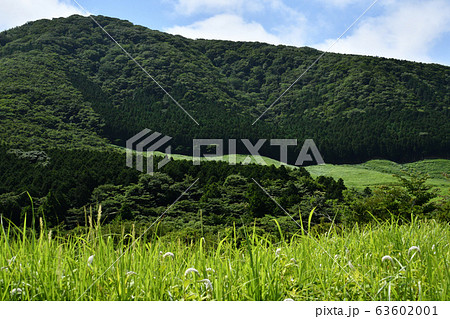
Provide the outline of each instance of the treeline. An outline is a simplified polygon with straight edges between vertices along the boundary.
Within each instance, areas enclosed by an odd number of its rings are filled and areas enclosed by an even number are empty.
[[[0,134],[2,141],[8,145],[76,148],[89,146],[98,147],[105,144],[104,136],[117,145],[124,145],[126,140],[145,127],[174,137],[174,152],[187,154],[191,152],[193,138],[248,138],[254,141],[261,138],[293,138],[299,140],[299,145],[290,149],[289,160],[295,159],[304,139],[313,138],[327,163],[354,163],[376,158],[383,158],[401,162],[418,160],[428,157],[449,157],[450,141],[449,113],[450,93],[449,67],[370,57],[333,54],[326,54],[256,125],[250,125],[320,54],[318,50],[265,44],[223,41],[191,40],[136,26],[126,21],[99,16],[97,20],[143,65],[200,124],[196,124],[161,91],[88,17],[73,16],[68,18],[38,21],[0,33],[0,124],[9,130]],[[263,146],[261,154],[277,158],[278,150]]]
[[[189,161],[171,161],[154,175],[142,174],[131,168],[126,167],[124,153],[120,152],[84,150],[65,151],[56,149],[45,152],[26,152],[0,148],[0,215],[18,225],[22,225],[26,219],[28,226],[38,225],[37,218],[43,218],[48,226],[69,229],[89,223],[88,215],[98,219],[97,212],[101,206],[101,222],[116,225],[124,225],[128,222],[146,225],[156,221],[165,212],[158,231],[162,235],[181,234],[190,238],[206,233],[212,236],[218,230],[228,226],[255,223],[259,230],[278,233],[274,219],[287,235],[299,231],[300,219],[306,225],[311,224],[317,232],[324,230],[331,224],[366,222],[395,218],[406,221],[415,216],[450,221],[448,201],[431,201],[435,196],[425,184],[426,176],[415,175],[399,177],[399,185],[361,192],[347,189],[342,180],[321,176],[313,179],[303,168],[293,170],[285,167],[250,165],[229,165],[225,162],[207,161],[196,167]],[[310,213],[314,210],[311,220]]]

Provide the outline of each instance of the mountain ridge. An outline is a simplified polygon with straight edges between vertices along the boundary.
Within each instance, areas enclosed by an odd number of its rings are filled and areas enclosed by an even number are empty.
[[[119,145],[142,129],[147,127],[173,137],[178,153],[190,154],[193,138],[279,138],[314,139],[326,161],[331,163],[360,162],[374,158],[384,158],[401,162],[433,157],[448,158],[450,146],[448,125],[450,98],[450,67],[390,59],[328,53],[255,125],[250,125],[317,57],[320,51],[305,47],[275,46],[262,43],[209,40],[192,40],[133,25],[127,21],[97,15],[96,19],[201,124],[198,128],[100,29],[87,17],[73,16],[51,20],[40,20],[0,33],[0,76],[0,122],[8,131],[0,135],[2,144],[30,147],[106,147],[109,140]],[[270,149],[261,149],[262,155],[275,157]],[[299,151],[301,145],[291,151],[290,158]]]

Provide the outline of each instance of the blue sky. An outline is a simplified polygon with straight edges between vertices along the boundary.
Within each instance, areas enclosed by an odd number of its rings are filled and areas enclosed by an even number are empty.
[[[140,1],[136,0],[76,0],[89,12],[128,20],[134,23],[158,30],[193,38],[207,38],[263,42],[299,46],[309,46],[325,50],[376,0],[184,0]],[[380,0],[330,50],[336,52],[388,57],[424,62],[430,62],[450,65],[450,0]],[[73,0],[2,0],[0,6],[0,31],[37,19],[65,16],[75,13],[84,13]]]

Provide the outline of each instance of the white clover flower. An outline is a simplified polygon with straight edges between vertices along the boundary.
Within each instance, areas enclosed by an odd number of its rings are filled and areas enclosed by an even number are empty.
[[[188,268],[185,272],[185,274],[183,275],[187,276],[188,274],[193,272],[194,273],[198,275],[199,275],[199,272],[194,268]]]
[[[199,280],[199,282],[203,282],[204,283],[207,290],[211,292],[213,291],[213,287],[211,281],[208,279],[202,279],[204,280]]]
[[[92,255],[89,257],[87,262],[89,267],[91,267],[91,265],[92,265],[95,254],[93,255]]]
[[[393,264],[393,260],[392,257],[391,257],[388,255],[382,257],[382,262],[386,261],[387,260],[392,262]]]
[[[275,254],[277,256],[279,256],[281,252],[281,248],[277,248]]]
[[[215,270],[211,268],[206,268],[207,273],[208,272],[212,272],[215,273]]]
[[[408,253],[409,254],[414,251],[416,251],[420,253],[421,251],[419,247],[417,246],[413,246],[409,248]]]
[[[167,252],[161,257],[165,258],[168,257],[172,257],[173,259],[174,255],[172,252]]]
[[[22,293],[22,289],[20,288],[14,288],[10,293],[12,296],[17,295],[21,295]]]
[[[287,298],[282,301],[294,301],[294,300],[290,298]]]
[[[137,275],[137,273],[133,271],[129,271],[125,274],[128,276],[135,275]]]

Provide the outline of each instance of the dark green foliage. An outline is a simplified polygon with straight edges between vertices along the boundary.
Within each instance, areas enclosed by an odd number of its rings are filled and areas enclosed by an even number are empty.
[[[448,158],[450,129],[449,124],[450,82],[449,67],[388,59],[327,53],[256,125],[250,125],[320,54],[318,50],[253,43],[199,40],[195,41],[154,31],[119,20],[100,16],[96,18],[124,47],[151,74],[200,122],[199,127],[150,79],[87,17],[73,16],[69,18],[37,21],[0,33],[0,123],[4,129],[0,134],[1,141],[17,148],[35,148],[59,147],[72,148],[105,146],[102,136],[119,145],[145,127],[174,137],[174,151],[189,154],[193,138],[295,138],[301,142],[307,138],[313,138],[326,162],[335,163],[364,161],[376,157],[405,162],[431,156]],[[261,153],[278,159],[278,149],[264,145]],[[289,161],[294,162],[300,148],[290,147]],[[238,154],[246,150],[238,143]]]
[[[448,220],[450,216],[450,212],[448,208],[448,200],[444,200],[440,203],[430,201],[437,196],[431,189],[431,187],[425,184],[428,177],[427,175],[419,172],[410,172],[404,171],[402,175],[395,175],[399,181],[399,185],[395,186],[385,186],[379,187],[370,192],[364,191],[364,195],[357,199],[350,201],[351,208],[343,218],[349,222],[358,222],[381,221],[394,218],[401,221],[410,221],[412,217],[427,218],[437,218],[443,220]]]

